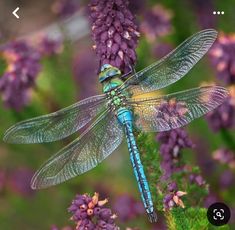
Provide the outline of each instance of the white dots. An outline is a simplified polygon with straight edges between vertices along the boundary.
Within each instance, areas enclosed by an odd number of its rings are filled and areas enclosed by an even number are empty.
[[[224,15],[226,13],[223,11],[213,11],[213,15]]]

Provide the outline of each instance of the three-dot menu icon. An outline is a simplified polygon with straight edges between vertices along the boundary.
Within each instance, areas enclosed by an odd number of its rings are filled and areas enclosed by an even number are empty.
[[[213,14],[216,15],[224,15],[226,13],[223,11],[213,11]]]

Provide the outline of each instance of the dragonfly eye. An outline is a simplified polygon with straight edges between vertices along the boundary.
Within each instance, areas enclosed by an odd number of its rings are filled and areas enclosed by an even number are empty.
[[[101,72],[102,72],[110,68],[112,66],[108,64],[104,64],[101,68]]]

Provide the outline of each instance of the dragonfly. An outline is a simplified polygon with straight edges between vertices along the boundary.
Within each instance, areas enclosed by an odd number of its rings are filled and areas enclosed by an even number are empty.
[[[87,98],[59,111],[20,122],[11,127],[5,132],[4,141],[11,143],[36,143],[51,142],[63,139],[83,128],[85,128],[77,138],[46,161],[35,174],[31,181],[31,189],[38,189],[45,188],[62,183],[95,167],[106,158],[126,139],[131,161],[141,197],[150,222],[157,222],[157,216],[152,199],[147,178],[144,171],[134,133],[135,129],[145,132],[161,132],[185,126],[195,119],[202,116],[222,104],[229,94],[225,88],[218,86],[207,86],[195,88],[166,95],[146,96],[150,93],[166,87],[176,82],[189,72],[194,65],[205,55],[216,39],[218,33],[213,29],[207,29],[194,34],[163,58],[138,72],[131,72],[125,80],[120,69],[108,64],[102,65],[99,75],[99,81],[102,85],[102,94]],[[174,109],[169,110],[165,109],[167,104]]]

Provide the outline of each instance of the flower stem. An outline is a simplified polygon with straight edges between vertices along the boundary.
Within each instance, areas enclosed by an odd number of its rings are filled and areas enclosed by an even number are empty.
[[[176,229],[176,224],[175,222],[172,214],[171,211],[166,211],[165,210],[164,215],[166,221],[167,227],[168,230],[176,230],[177,228]]]

